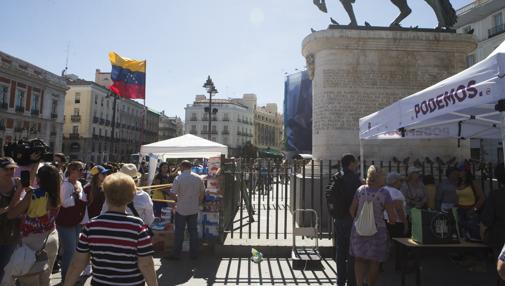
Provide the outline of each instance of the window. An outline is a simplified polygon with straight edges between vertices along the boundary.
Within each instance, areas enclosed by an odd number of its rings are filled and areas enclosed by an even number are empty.
[[[39,94],[33,94],[32,99],[32,111],[38,111],[39,109],[39,104],[40,98]]]
[[[93,128],[93,135],[97,134],[96,133],[95,131],[96,131],[94,126]]]
[[[74,108],[74,115],[79,115],[79,108]]]
[[[0,104],[3,105],[7,105],[8,103],[8,87],[3,85],[0,85]]]
[[[104,104],[104,98],[101,98],[101,105],[103,108]]]
[[[468,54],[466,58],[467,64],[468,68],[469,67],[475,64],[476,60],[475,59],[475,55],[473,54],[469,55]]]
[[[51,113],[53,114],[57,114],[58,101],[55,99],[52,100]]]
[[[224,127],[224,131],[228,131],[228,126],[226,124]]]
[[[102,130],[100,128],[99,130],[99,136],[103,135],[102,134]]]
[[[81,103],[80,102],[80,93],[78,92],[76,92],[75,95],[74,103],[77,104]]]
[[[24,106],[24,103],[25,91],[20,89],[16,89],[16,107],[19,108]]]
[[[92,95],[94,96],[94,102],[96,106],[97,104],[98,97],[96,95]]]
[[[502,25],[503,23],[502,13],[501,12],[494,15],[493,16],[494,25],[495,27],[498,26]]]
[[[75,134],[79,133],[79,126],[75,125],[77,126],[73,126],[73,134]]]

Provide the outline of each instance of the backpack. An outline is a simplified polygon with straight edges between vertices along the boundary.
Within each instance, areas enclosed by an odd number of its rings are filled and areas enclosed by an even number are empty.
[[[374,236],[377,232],[377,228],[375,222],[374,210],[373,199],[368,199],[368,195],[366,195],[365,201],[360,212],[358,217],[355,222],[356,231],[359,235],[364,236]]]
[[[349,212],[348,208],[346,208],[345,204],[344,193],[343,186],[344,188],[343,177],[343,172],[338,172],[333,175],[329,185],[326,187],[325,195],[328,211],[332,218],[336,219],[341,218],[345,216],[345,214]]]

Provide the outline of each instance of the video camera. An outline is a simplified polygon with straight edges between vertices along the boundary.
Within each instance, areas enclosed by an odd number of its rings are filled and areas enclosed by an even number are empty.
[[[25,140],[21,139],[16,143],[12,143],[4,147],[4,152],[6,156],[13,158],[16,163],[21,166],[25,166],[42,161],[49,162],[53,162],[53,153],[49,153],[49,147],[45,144],[43,140],[39,139],[35,139]]]

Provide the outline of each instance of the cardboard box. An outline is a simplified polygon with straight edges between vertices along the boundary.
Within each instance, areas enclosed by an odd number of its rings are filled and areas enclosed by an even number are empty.
[[[162,253],[166,253],[171,251],[173,247],[175,238],[174,235],[173,231],[153,231],[154,234],[152,238],[152,243],[154,251],[157,252]]]

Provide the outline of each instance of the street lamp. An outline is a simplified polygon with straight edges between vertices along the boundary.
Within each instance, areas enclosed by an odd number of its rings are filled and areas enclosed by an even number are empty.
[[[211,140],[211,127],[212,117],[211,119],[212,113],[212,96],[217,94],[218,92],[210,76],[210,74],[207,79],[203,86],[207,91],[208,94],[209,92],[209,97],[208,118],[208,140]]]

